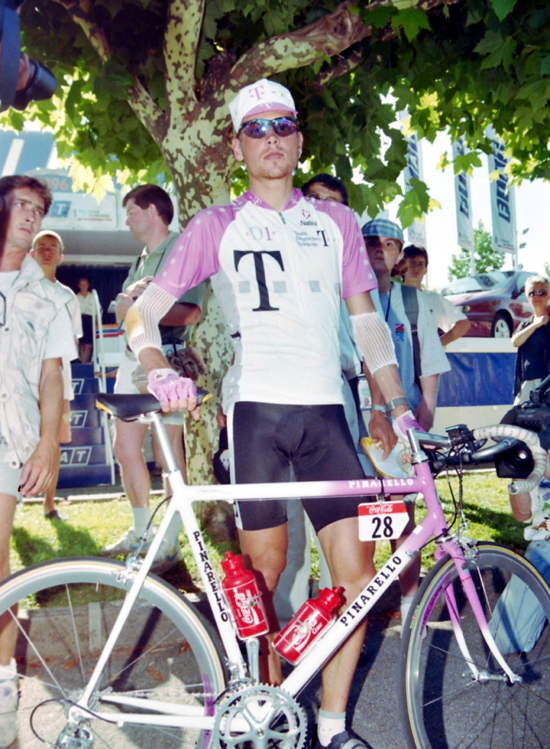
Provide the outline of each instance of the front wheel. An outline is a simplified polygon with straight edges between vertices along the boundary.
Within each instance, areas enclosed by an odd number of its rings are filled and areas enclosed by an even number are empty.
[[[170,586],[156,577],[148,577],[104,669],[98,686],[89,701],[90,713],[85,715],[77,729],[79,743],[74,743],[75,728],[68,721],[69,710],[83,692],[131,583],[119,575],[126,568],[122,563],[98,559],[63,559],[27,568],[7,579],[0,588],[0,615],[5,614],[2,621],[15,622],[17,634],[16,659],[20,691],[18,722],[19,749],[40,746],[83,746],[98,749],[182,749],[213,747],[211,732],[174,727],[124,723],[124,715],[129,712],[158,716],[154,701],[165,703],[168,712],[188,705],[198,715],[214,715],[214,701],[224,688],[225,675],[222,660],[207,623],[193,605]],[[151,707],[132,707],[132,698],[146,699]],[[94,717],[94,711],[110,714],[111,722]]]
[[[546,747],[550,731],[550,592],[543,579],[531,564],[507,548],[485,543],[477,545],[477,557],[468,564],[492,634],[508,665],[522,681],[512,684],[489,651],[463,590],[453,561],[447,556],[435,566],[424,581],[406,621],[400,665],[400,709],[409,747],[413,749],[502,749]],[[460,621],[459,639],[449,615],[447,601],[453,601],[453,592]],[[465,646],[460,641],[460,632],[464,637]]]

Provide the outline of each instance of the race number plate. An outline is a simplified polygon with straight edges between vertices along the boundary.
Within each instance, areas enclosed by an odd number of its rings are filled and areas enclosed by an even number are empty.
[[[383,503],[373,502],[359,505],[359,540],[364,541],[375,541],[388,540],[400,537],[409,520],[405,502],[401,501],[388,501]]]

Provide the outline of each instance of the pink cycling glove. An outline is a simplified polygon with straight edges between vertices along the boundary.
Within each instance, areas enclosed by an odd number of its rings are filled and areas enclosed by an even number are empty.
[[[394,430],[400,439],[407,445],[409,444],[407,433],[407,429],[413,429],[421,432],[425,432],[417,422],[411,410],[407,410],[404,414],[393,420],[393,424]]]
[[[197,389],[195,383],[191,379],[178,376],[175,371],[169,368],[153,369],[148,376],[148,390],[162,403],[170,403],[186,399],[197,397]]]

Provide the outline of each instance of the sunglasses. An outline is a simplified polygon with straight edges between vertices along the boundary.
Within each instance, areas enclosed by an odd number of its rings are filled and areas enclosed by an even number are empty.
[[[283,116],[273,119],[268,119],[260,118],[244,123],[238,131],[237,135],[244,131],[246,136],[255,139],[260,139],[265,137],[272,126],[276,135],[282,137],[286,137],[294,134],[300,131],[300,127],[297,118]]]
[[[543,297],[548,295],[548,292],[545,290],[533,290],[528,293],[528,297]]]

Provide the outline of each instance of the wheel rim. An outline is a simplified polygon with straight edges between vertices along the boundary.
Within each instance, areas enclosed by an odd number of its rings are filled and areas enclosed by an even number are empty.
[[[510,338],[511,336],[510,329],[508,324],[506,320],[502,318],[500,318],[495,322],[494,337],[499,338]]]
[[[502,669],[490,655],[456,578],[456,571],[450,566],[443,568],[438,595],[421,604],[418,616],[425,626],[415,628],[408,644],[409,658],[405,676],[406,682],[407,719],[411,724],[411,744],[421,749],[511,749],[518,746],[545,747],[550,727],[550,627],[547,622],[550,611],[550,601],[543,595],[547,609],[543,632],[530,652],[512,652],[504,658],[514,672],[522,676],[523,682],[511,686]],[[494,614],[496,624],[495,635],[499,645],[501,615],[494,607],[499,597],[505,595],[506,580],[520,571],[510,551],[509,556],[497,554],[482,560],[478,586]],[[475,681],[456,640],[443,596],[444,574],[453,582],[461,624],[472,659],[479,669],[483,669],[487,678]]]
[[[122,603],[118,598],[122,583],[115,578],[125,566],[101,560],[87,564],[74,560],[68,564],[40,565],[33,582],[33,567],[12,584],[8,595],[4,585],[0,591],[0,612],[5,610],[5,602],[12,604],[14,599],[52,590],[52,585],[67,580],[69,584],[55,587],[55,606],[28,614],[20,604],[17,659],[20,693],[18,728],[20,749],[40,745],[35,733],[53,746],[67,728],[67,717],[73,703],[78,700],[87,682]],[[148,580],[109,660],[97,690],[90,703],[91,710],[107,714],[120,721],[129,710],[150,716],[152,711],[114,704],[111,699],[138,697],[163,701],[175,705],[193,705],[201,714],[213,714],[213,700],[223,690],[223,670],[213,647],[204,645],[204,626],[194,612],[180,611],[179,596],[159,581]],[[92,743],[64,744],[59,746],[106,747],[121,749],[184,749],[210,746],[210,732],[178,728],[108,723],[83,713],[78,727],[83,735],[88,729],[93,736]],[[69,729],[69,740],[75,730]]]

